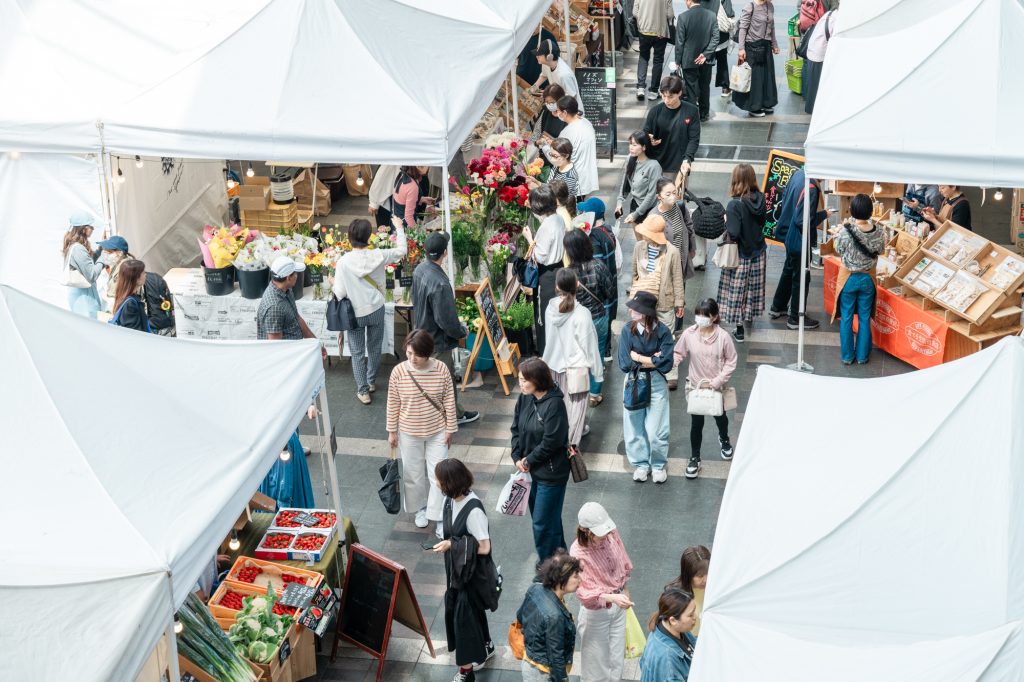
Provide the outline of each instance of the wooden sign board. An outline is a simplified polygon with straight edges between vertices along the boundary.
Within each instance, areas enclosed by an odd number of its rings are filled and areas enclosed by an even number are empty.
[[[597,148],[608,150],[610,160],[613,160],[616,143],[617,113],[616,109],[615,68],[576,68],[575,73],[579,86],[585,118],[590,121],[594,128],[596,144]]]
[[[390,637],[392,622],[396,620],[426,639],[431,656],[435,656],[428,629],[416,600],[408,573],[403,566],[357,543],[352,546],[346,570],[331,659],[335,659],[339,639],[344,639],[378,659],[377,682],[380,682]]]
[[[473,367],[485,340],[491,349],[497,371],[506,396],[510,394],[505,376],[516,376],[516,368],[512,360],[514,356],[518,360],[520,356],[518,345],[509,343],[503,327],[489,278],[485,278],[474,294],[474,300],[478,308],[480,321],[476,331],[476,338],[467,365],[469,369]],[[464,391],[471,373],[468,369],[464,373],[462,389]]]
[[[762,232],[767,240],[779,243],[775,238],[775,234],[782,208],[782,200],[786,186],[794,173],[802,168],[805,162],[805,157],[778,150],[772,149],[769,154],[767,165],[763,178],[761,190],[765,195],[766,221]]]

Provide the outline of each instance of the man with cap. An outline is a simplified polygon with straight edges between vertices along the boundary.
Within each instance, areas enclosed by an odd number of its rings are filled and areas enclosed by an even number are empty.
[[[675,318],[682,318],[684,314],[684,278],[679,251],[665,237],[666,222],[662,216],[652,211],[642,223],[634,228],[638,239],[634,249],[632,282],[630,290],[631,297],[639,291],[647,291],[658,298],[657,307],[658,319],[671,330],[675,325]],[[678,369],[674,367],[666,374],[669,390],[676,390],[678,382]]]
[[[139,292],[152,332],[164,336],[176,336],[172,297],[163,277],[147,270],[143,287]],[[105,296],[108,300],[110,309],[113,310],[116,288],[121,266],[124,261],[135,258],[130,252],[129,246],[125,238],[119,235],[115,235],[97,243],[101,253],[99,261],[107,264],[109,275]]]
[[[447,367],[454,380],[453,349],[458,347],[460,340],[467,337],[468,329],[459,319],[456,309],[454,292],[448,277],[441,264],[447,257],[449,234],[438,231],[429,233],[424,242],[425,261],[418,266],[413,273],[412,294],[414,310],[414,328],[428,331],[434,338],[434,357]],[[460,404],[459,391],[455,391],[457,421],[460,426],[479,420],[479,412],[464,410]]]
[[[257,312],[257,338],[261,340],[297,340],[305,338],[316,338],[298,312],[294,296],[291,290],[305,269],[305,265],[294,261],[286,256],[279,256],[272,263],[270,269],[271,280],[261,299]],[[322,357],[327,356],[326,348],[321,345]]]

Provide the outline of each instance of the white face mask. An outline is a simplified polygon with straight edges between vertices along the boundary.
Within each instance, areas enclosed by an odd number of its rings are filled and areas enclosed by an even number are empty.
[[[555,103],[545,103],[545,106],[549,112],[555,112],[557,108],[557,104]]]
[[[702,328],[706,328],[711,326],[712,322],[711,317],[701,316],[695,316],[695,322],[698,327]]]

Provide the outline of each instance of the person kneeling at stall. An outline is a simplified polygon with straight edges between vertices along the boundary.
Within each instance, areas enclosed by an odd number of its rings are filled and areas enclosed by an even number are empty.
[[[867,364],[872,344],[870,319],[873,315],[876,293],[876,278],[875,273],[877,258],[885,248],[885,235],[883,230],[870,220],[873,208],[871,198],[864,194],[859,194],[852,198],[850,207],[853,223],[848,222],[829,231],[835,235],[834,250],[841,259],[842,265],[837,279],[838,303],[836,310],[841,312],[842,321],[840,327],[841,359],[845,365],[851,365],[855,356],[858,364]],[[855,341],[852,327],[854,313],[858,318],[858,328]]]

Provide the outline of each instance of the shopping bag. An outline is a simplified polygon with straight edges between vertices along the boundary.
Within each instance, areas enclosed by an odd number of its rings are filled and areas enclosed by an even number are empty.
[[[393,448],[391,458],[378,469],[383,483],[378,490],[378,495],[388,514],[398,514],[401,508],[400,478],[398,461]]]
[[[646,644],[646,640],[643,629],[632,607],[627,610],[626,616],[625,637],[625,658],[630,659],[639,658],[643,652]]]
[[[732,68],[730,82],[730,89],[735,92],[744,93],[749,93],[751,86],[752,70],[749,64],[745,63],[736,65]]]
[[[525,654],[525,644],[522,624],[517,620],[509,625],[508,632],[508,643],[511,651],[515,659],[522,660]]]
[[[738,407],[737,396],[735,388],[731,387],[726,387],[723,391],[723,411],[735,411]]]
[[[497,513],[513,516],[523,516],[528,508],[528,502],[533,478],[527,473],[517,471],[512,474],[502,490],[496,508]]]
[[[738,268],[739,262],[738,246],[734,243],[725,243],[718,246],[712,259],[715,265],[722,269],[734,269]]]
[[[692,415],[721,416],[724,411],[724,401],[722,392],[713,388],[707,380],[702,380],[696,387],[687,383],[686,392],[687,413]]]

